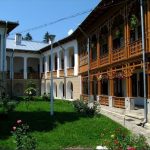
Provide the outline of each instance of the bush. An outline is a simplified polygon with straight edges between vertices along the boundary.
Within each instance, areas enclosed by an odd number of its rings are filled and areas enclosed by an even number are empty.
[[[50,95],[49,97],[50,93],[49,95],[44,92],[43,96],[42,94],[42,99],[45,101],[49,101],[50,97]]]
[[[92,105],[94,106],[89,106],[87,102],[85,102],[82,100],[77,100],[73,102],[73,106],[76,112],[77,111],[79,113],[80,113],[84,114],[88,116],[95,115],[97,109],[97,105],[95,104]]]
[[[36,142],[35,138],[33,138],[29,132],[29,126],[27,124],[23,124],[21,120],[17,120],[16,124],[15,125],[12,129],[13,129],[12,133],[15,140],[16,146],[16,150],[35,150],[36,148]]]
[[[119,128],[120,129],[115,130],[113,134],[112,133],[109,139],[110,139],[108,142],[108,138],[104,141],[103,145],[107,147],[108,149],[115,150],[146,150],[150,149],[150,147],[146,142],[146,138],[142,135],[131,135],[127,134],[127,132]]]

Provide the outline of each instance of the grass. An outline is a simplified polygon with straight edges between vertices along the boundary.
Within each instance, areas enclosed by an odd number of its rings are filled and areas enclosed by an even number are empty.
[[[37,146],[38,150],[56,150],[65,148],[70,147],[81,147],[94,148],[102,143],[105,139],[109,139],[111,135],[116,128],[121,128],[124,130],[128,131],[122,127],[122,126],[106,117],[102,115],[98,115],[94,117],[87,117],[77,113],[74,110],[71,102],[56,100],[54,103],[54,108],[55,112],[53,117],[50,116],[50,107],[49,102],[43,101],[34,101],[30,102],[28,110],[26,108],[26,103],[22,102],[18,104],[15,111],[10,114],[6,120],[0,120],[0,147],[6,150],[11,150],[15,149],[15,144],[11,135],[11,131],[14,124],[16,120],[20,119],[27,123],[32,131],[32,136],[36,137],[38,145]]]

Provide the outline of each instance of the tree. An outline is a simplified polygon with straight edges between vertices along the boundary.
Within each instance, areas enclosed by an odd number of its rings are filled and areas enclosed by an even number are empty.
[[[23,39],[28,41],[32,41],[32,37],[30,33],[27,33]]]
[[[48,43],[49,41],[49,32],[46,32],[43,39],[43,42]]]

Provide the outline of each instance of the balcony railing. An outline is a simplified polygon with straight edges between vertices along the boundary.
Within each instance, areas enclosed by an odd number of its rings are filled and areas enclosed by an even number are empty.
[[[57,77],[57,70],[53,70],[53,77]]]
[[[111,59],[112,57],[111,61],[112,59],[112,63],[120,61],[125,59],[126,58],[125,49],[126,48],[123,47],[116,49],[112,51],[112,54]]]
[[[64,77],[64,70],[59,70],[59,75],[60,77]]]
[[[99,99],[100,105],[102,105],[109,106],[109,97],[107,96],[101,95],[100,97],[99,95]]]
[[[39,79],[39,73],[28,73],[28,79]]]
[[[97,61],[98,63],[97,59],[90,62],[90,69],[93,69],[98,67],[98,65]]]
[[[113,106],[119,108],[123,108],[124,110],[125,106],[125,98],[123,97],[113,97]]]
[[[15,71],[14,75],[14,79],[23,79],[23,73],[16,73]]]
[[[81,57],[80,58],[79,65],[82,66],[88,64],[88,55]]]
[[[80,96],[83,101],[88,102],[88,95],[83,94]]]
[[[129,45],[129,55],[128,53],[129,57],[131,57],[136,56],[142,53],[142,43],[141,39],[139,40],[134,42]]]
[[[100,65],[103,66],[109,64],[109,54],[108,53],[104,55],[102,55],[99,59],[99,67]]]
[[[67,76],[73,76],[74,74],[74,68],[72,67],[73,68],[68,68],[67,71]]]

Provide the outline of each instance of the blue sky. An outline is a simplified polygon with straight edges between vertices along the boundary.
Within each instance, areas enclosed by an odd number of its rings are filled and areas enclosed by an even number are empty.
[[[89,10],[96,7],[100,0],[1,0],[1,7],[0,20],[15,21],[19,21],[19,26],[13,31],[11,33],[9,37],[14,37],[14,33],[24,31],[28,29],[32,28],[48,23],[55,21],[64,17],[66,17],[77,13]],[[67,20],[62,21],[52,25],[47,26],[43,28],[37,30],[29,31],[32,36],[34,41],[42,41],[43,39],[44,34],[48,31],[49,33],[57,35],[56,36],[56,40],[62,39],[62,38],[67,36],[69,30],[71,29],[75,30],[78,25],[79,24],[85,19],[88,14],[87,12],[86,14]],[[27,33],[21,33],[24,35]]]

